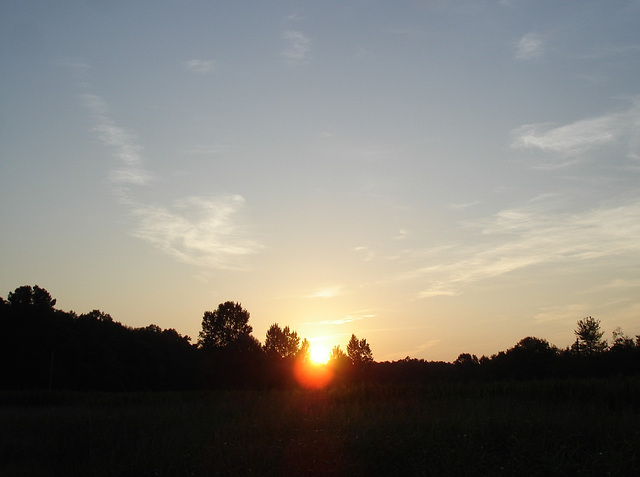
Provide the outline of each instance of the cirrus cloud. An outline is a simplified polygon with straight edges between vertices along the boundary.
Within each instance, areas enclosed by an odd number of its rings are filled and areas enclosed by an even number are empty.
[[[557,126],[548,123],[528,124],[518,127],[511,132],[512,137],[511,148],[525,150],[534,150],[553,155],[543,159],[553,161],[553,156],[577,160],[586,159],[587,153],[599,147],[608,146],[618,143],[626,144],[628,148],[627,154],[629,158],[640,159],[640,98],[635,98],[628,110],[605,114],[600,116],[578,120],[565,125]]]
[[[143,147],[137,142],[137,138],[116,124],[109,114],[109,107],[101,97],[90,93],[85,93],[80,96],[83,105],[91,114],[94,124],[92,129],[102,144],[110,149],[114,165],[108,176],[114,194],[120,202],[136,220],[132,235],[147,242],[168,255],[184,263],[192,265],[212,268],[233,269],[241,268],[240,259],[261,250],[261,245],[247,237],[246,231],[238,223],[238,216],[245,200],[239,195],[216,197],[189,197],[175,201],[172,207],[145,203],[137,199],[133,187],[149,186],[155,176],[143,167]],[[74,66],[74,72],[81,78],[83,89],[89,89],[88,66],[78,63],[84,67]],[[190,66],[203,72],[209,65],[198,61]]]
[[[192,265],[223,269],[232,269],[241,268],[237,262],[238,258],[254,253],[261,248],[259,244],[247,238],[234,220],[245,201],[240,195],[215,198],[190,197],[176,201],[172,208],[144,205],[135,206],[131,213],[140,220],[133,235],[150,243],[162,251],[182,262]]]
[[[520,60],[528,60],[540,57],[543,55],[543,46],[544,46],[542,38],[537,32],[529,32],[522,37],[517,44],[516,49],[515,57]]]
[[[193,73],[204,74],[209,73],[215,70],[215,62],[212,60],[192,59],[184,63],[187,69]]]
[[[289,30],[282,33],[282,38],[287,42],[282,54],[290,64],[304,64],[309,62],[309,53],[311,46],[311,40],[299,31],[293,31]]]

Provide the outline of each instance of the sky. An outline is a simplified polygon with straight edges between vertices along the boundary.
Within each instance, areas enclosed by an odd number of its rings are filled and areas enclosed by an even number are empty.
[[[100,309],[125,325],[173,328],[196,341],[204,312],[225,301],[239,301],[250,313],[254,336],[262,341],[271,323],[289,326],[316,345],[345,347],[352,333],[367,340],[377,361],[411,358],[452,361],[462,352],[488,356],[510,348],[527,335],[543,338],[563,349],[574,341],[576,322],[588,315],[600,320],[607,339],[618,325],[630,337],[640,330],[640,1],[441,0],[425,1],[195,1],[3,0],[0,6],[0,290],[2,297],[22,285],[40,285],[57,298],[57,308],[78,313]]]

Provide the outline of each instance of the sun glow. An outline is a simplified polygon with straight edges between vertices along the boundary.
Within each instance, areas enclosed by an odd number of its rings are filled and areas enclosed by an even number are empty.
[[[309,389],[321,389],[329,385],[333,378],[333,371],[331,367],[324,364],[320,364],[305,360],[298,360],[294,367],[294,376],[298,383],[303,387]]]
[[[329,361],[330,353],[329,349],[325,346],[320,344],[312,344],[310,351],[310,360],[315,364],[325,364]]]

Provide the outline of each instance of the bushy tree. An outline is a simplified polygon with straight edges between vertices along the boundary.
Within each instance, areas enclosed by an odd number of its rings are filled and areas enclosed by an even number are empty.
[[[334,374],[334,382],[339,383],[345,383],[351,381],[354,377],[354,367],[351,360],[345,351],[338,345],[337,345],[332,348],[329,357],[328,366],[331,368]]]
[[[341,348],[338,344],[332,348],[330,355],[330,361],[340,362],[349,359],[347,355]]]
[[[306,361],[309,360],[310,356],[310,345],[309,341],[305,338],[304,338],[301,343],[297,353],[296,356],[298,358]]]
[[[612,350],[630,349],[634,347],[634,340],[630,337],[625,334],[620,327],[616,327],[612,333]]]
[[[460,367],[465,367],[478,365],[479,361],[476,355],[474,355],[467,353],[462,353],[456,359],[453,364]]]
[[[95,309],[90,312],[81,314],[78,318],[80,320],[84,320],[94,322],[109,323],[113,323],[113,319],[109,314],[96,309]]]
[[[15,309],[24,309],[30,307],[41,311],[48,310],[52,310],[56,303],[47,290],[36,285],[33,287],[26,285],[17,288],[15,291],[8,294],[8,303]]]
[[[360,340],[352,333],[350,340],[347,345],[347,356],[351,359],[352,363],[357,365],[360,364],[369,363],[373,362],[373,355],[369,345],[365,339]]]
[[[557,360],[559,356],[559,350],[544,339],[529,336],[522,339],[512,348],[506,351],[503,361],[503,371],[507,373],[510,377],[519,378],[526,378],[543,377],[553,373],[556,368]]]
[[[586,353],[590,354],[605,351],[607,348],[607,342],[603,339],[604,331],[601,330],[600,325],[600,320],[597,320],[589,316],[577,322],[577,327],[574,332],[577,338],[576,342],[574,345],[574,351],[582,353]]]
[[[248,323],[250,316],[249,312],[245,309],[239,303],[228,301],[219,305],[215,311],[205,311],[202,321],[202,329],[199,333],[198,345],[203,348],[232,348],[247,341],[247,337],[251,334],[252,328]]]
[[[544,355],[551,354],[556,354],[558,350],[545,339],[533,337],[529,336],[520,340],[510,351],[520,351],[525,352],[529,354]]]
[[[267,331],[264,346],[264,351],[271,356],[276,356],[282,358],[292,358],[298,356],[301,349],[301,340],[297,333],[286,326],[282,329],[277,323],[273,323]],[[308,341],[307,343],[307,350],[308,348]]]

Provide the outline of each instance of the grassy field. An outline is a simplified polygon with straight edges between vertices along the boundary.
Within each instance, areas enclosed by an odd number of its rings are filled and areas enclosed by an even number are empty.
[[[240,390],[194,393],[130,394],[60,393],[0,393],[0,475],[46,476],[51,475],[115,476],[224,475],[409,475],[640,475],[640,381],[636,379],[606,380],[439,384],[415,386],[353,386],[314,390]]]

